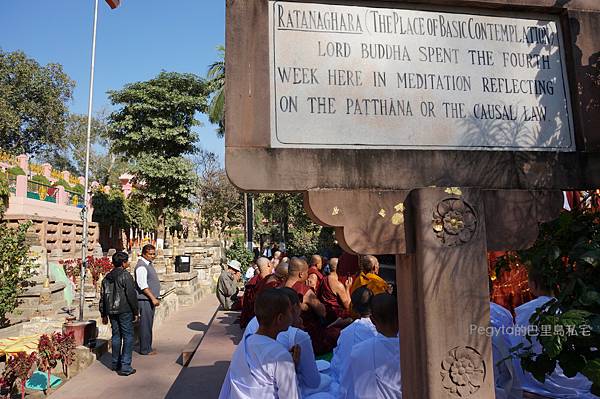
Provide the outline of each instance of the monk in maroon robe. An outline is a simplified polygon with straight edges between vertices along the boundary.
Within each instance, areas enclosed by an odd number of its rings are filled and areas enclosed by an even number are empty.
[[[268,276],[259,282],[256,288],[257,295],[263,291],[268,288],[278,288],[282,287],[287,279],[288,273],[288,263],[283,262],[278,264],[276,268],[274,273]]]
[[[313,289],[315,293],[319,293],[322,282],[324,277],[322,273],[323,262],[321,256],[317,255],[312,255],[311,262],[309,266],[308,273],[307,285]]]
[[[322,355],[329,352],[336,346],[340,332],[339,328],[327,327],[321,322],[325,320],[326,312],[326,308],[317,297],[314,291],[306,283],[308,276],[308,264],[303,259],[297,258],[290,259],[288,278],[284,286],[294,289],[298,294],[301,303],[302,315],[304,329],[310,336],[312,341],[313,349],[316,355]]]
[[[240,317],[240,327],[244,329],[251,319],[255,316],[254,309],[254,305],[257,292],[258,284],[272,273],[271,262],[266,258],[262,257],[257,259],[258,274],[248,281],[245,287],[242,304],[242,309]]]
[[[350,310],[351,303],[350,292],[350,288],[352,285],[352,277],[349,277],[343,285],[339,280],[337,273],[338,261],[337,257],[330,260],[330,274],[324,277],[322,283],[319,298],[324,305],[327,312],[326,319],[329,324],[340,318],[345,319],[343,318],[351,317]]]

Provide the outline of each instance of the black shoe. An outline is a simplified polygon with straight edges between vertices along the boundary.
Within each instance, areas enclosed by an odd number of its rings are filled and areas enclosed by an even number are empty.
[[[128,376],[136,373],[136,369],[132,369],[132,370],[128,372],[118,371],[117,372],[118,375],[123,376]]]
[[[111,366],[111,370],[114,371],[120,371],[121,367],[122,366]]]

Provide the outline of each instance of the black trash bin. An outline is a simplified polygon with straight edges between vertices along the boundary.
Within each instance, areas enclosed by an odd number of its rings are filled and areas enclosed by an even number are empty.
[[[190,272],[190,263],[191,265],[190,256],[188,255],[177,255],[175,259],[175,272],[180,273],[186,273]]]

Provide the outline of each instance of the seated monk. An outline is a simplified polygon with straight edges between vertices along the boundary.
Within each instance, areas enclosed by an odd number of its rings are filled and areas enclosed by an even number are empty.
[[[396,299],[393,295],[386,293],[373,296],[371,303],[371,319],[376,328],[378,335],[355,345],[352,349],[348,363],[348,367],[340,384],[347,390],[340,398],[366,399],[377,398],[402,398],[400,360],[400,343],[398,335],[399,330],[397,304]]]
[[[326,328],[321,321],[326,315],[326,310],[324,305],[320,301],[315,293],[306,283],[308,276],[308,264],[303,259],[297,258],[292,258],[289,265],[288,276],[285,286],[291,288],[297,292],[300,299],[302,312],[301,316],[303,321],[304,329],[310,335],[312,342],[314,351],[316,355],[321,355],[330,352],[336,344],[339,333],[339,329],[332,327]]]
[[[307,285],[313,289],[315,293],[319,293],[322,282],[324,278],[322,271],[323,264],[322,259],[320,255],[312,255],[311,260],[308,271],[308,276]]]
[[[343,285],[338,278],[337,272],[338,258],[332,258],[329,262],[330,274],[323,278],[319,294],[319,298],[325,306],[327,313],[326,318],[328,322],[332,322],[339,318],[351,317],[349,312],[351,303],[350,290],[353,281],[350,276]]]
[[[242,344],[238,345],[234,353],[226,376],[220,392],[219,399],[252,399],[265,398],[298,399],[299,395],[295,363],[299,360],[300,350],[295,346],[292,356],[289,350],[276,340],[278,335],[289,328],[293,317],[289,299],[285,293],[275,289],[267,289],[255,298],[255,311],[259,326],[255,334],[245,336]]]
[[[268,288],[279,288],[284,285],[288,275],[288,263],[279,263],[275,269],[274,273],[261,280],[257,285],[256,290],[257,294],[258,294]]]
[[[259,257],[256,262],[258,274],[251,278],[245,286],[242,304],[242,309],[240,317],[240,327],[245,328],[250,320],[254,317],[254,301],[255,303],[257,285],[260,281],[269,276],[272,272],[271,264],[268,259],[264,257]]]
[[[369,255],[360,257],[360,264],[361,272],[355,279],[350,290],[350,293],[362,286],[365,286],[371,290],[375,295],[386,292],[391,293],[392,292],[391,288],[385,280],[378,276],[379,268],[379,263],[376,257]]]

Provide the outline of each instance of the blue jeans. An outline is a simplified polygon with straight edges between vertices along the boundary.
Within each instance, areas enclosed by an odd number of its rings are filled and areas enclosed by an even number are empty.
[[[120,370],[124,372],[130,372],[132,369],[131,364],[134,339],[133,320],[133,314],[129,312],[116,315],[109,315],[112,329],[112,365],[116,370]]]

